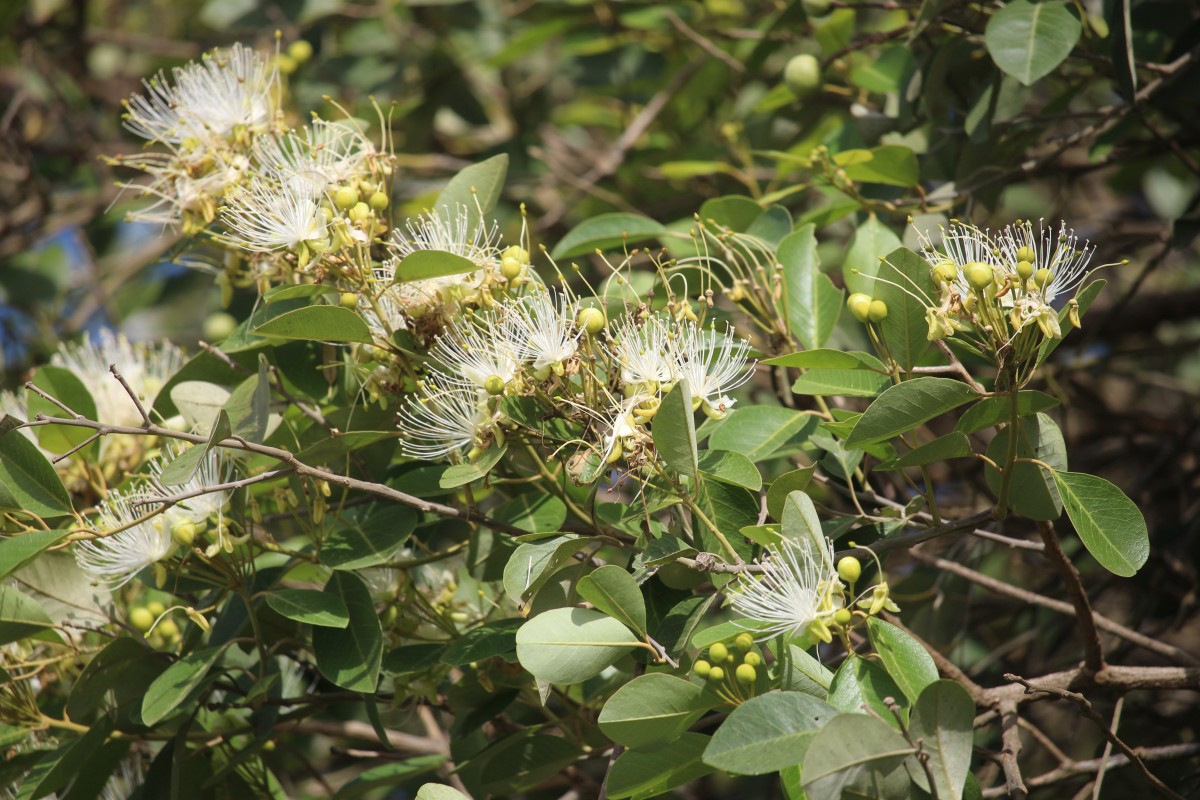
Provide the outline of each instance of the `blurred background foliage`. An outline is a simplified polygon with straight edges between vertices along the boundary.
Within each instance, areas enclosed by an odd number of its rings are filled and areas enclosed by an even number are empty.
[[[381,106],[401,165],[394,190],[400,210],[418,210],[464,165],[504,152],[511,158],[501,223],[514,232],[525,203],[535,242],[551,247],[574,223],[606,211],[638,211],[685,230],[705,200],[734,193],[786,206],[798,222],[817,222],[823,265],[840,282],[844,267],[911,240],[910,215],[923,227],[954,216],[993,226],[1021,218],[1064,219],[1100,247],[1096,263],[1131,260],[1109,274],[1110,288],[1049,373],[1050,389],[1068,399],[1071,468],[1108,475],[1144,508],[1154,540],[1151,561],[1135,580],[1094,583],[1097,609],[1145,633],[1192,648],[1200,638],[1196,553],[1200,551],[1200,292],[1195,240],[1200,224],[1200,9],[1193,0],[1095,0],[1062,6],[1081,24],[1077,43],[1047,75],[1023,83],[988,57],[987,25],[1005,5],[954,0],[629,2],[310,0],[5,0],[0,9],[0,204],[0,329],[6,385],[12,386],[62,340],[96,327],[119,326],[135,339],[165,335],[193,345],[221,302],[208,274],[186,268],[177,233],[121,221],[134,198],[113,185],[125,176],[99,158],[135,151],[141,144],[121,129],[121,106],[147,76],[238,40],[279,50],[294,108],[333,117],[327,96],[355,117],[374,121]],[[905,585],[914,628],[946,648],[975,676],[1060,666],[1075,654],[1070,618],[988,595],[949,575],[917,570]],[[1146,744],[1197,737],[1194,699],[1161,697],[1124,710]],[[1040,590],[1054,583],[1051,574],[1025,572],[1018,556],[995,552],[975,567]],[[784,83],[784,66],[799,53],[819,58],[821,79],[798,95]],[[1066,714],[1058,743],[1073,752],[1094,752],[1093,731],[1072,731]],[[838,154],[880,146],[873,172]],[[303,40],[312,45],[312,58],[297,60],[288,45]]]

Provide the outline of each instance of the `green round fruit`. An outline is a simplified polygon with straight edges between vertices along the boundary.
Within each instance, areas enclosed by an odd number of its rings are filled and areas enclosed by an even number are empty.
[[[1031,246],[1023,246],[1017,249],[1016,257],[1019,262],[1022,261],[1032,263],[1036,260],[1036,252]]]
[[[1034,273],[1033,279],[1035,284],[1039,289],[1043,289],[1053,281],[1053,274],[1049,269],[1041,268]]]
[[[381,211],[387,208],[389,204],[389,199],[387,193],[380,191],[376,191],[371,194],[368,200],[368,204],[374,211]]]
[[[350,186],[342,186],[334,192],[334,203],[340,210],[348,210],[354,207],[359,201],[359,195],[356,189]]]
[[[746,653],[744,657],[744,664],[756,667],[763,663],[761,655],[754,651]]]
[[[736,637],[734,641],[733,648],[736,652],[743,654],[748,653],[754,645],[754,640],[752,635],[748,632],[743,632]]]
[[[873,301],[871,297],[864,293],[859,292],[851,294],[847,300],[847,305],[853,315],[859,322],[866,323],[869,319],[870,307]]]
[[[129,622],[138,631],[144,633],[150,629],[153,625],[155,620],[155,615],[151,613],[149,609],[144,607],[136,607],[129,613]]]
[[[1027,281],[1034,273],[1034,265],[1028,260],[1019,260],[1016,266],[1016,273],[1022,281]]]
[[[203,323],[203,335],[206,341],[213,343],[220,342],[234,332],[238,324],[236,318],[225,312],[217,312],[208,316]]]
[[[356,293],[352,292],[342,292],[339,298],[339,305],[344,308],[353,309],[357,307],[358,303],[358,297]]]
[[[305,40],[297,40],[289,45],[287,49],[287,54],[298,63],[303,63],[312,57],[313,53],[313,48],[312,44]]]
[[[705,660],[697,660],[693,666],[694,671],[697,676],[701,678],[706,678],[710,673],[712,669],[712,664]]]
[[[861,577],[862,569],[861,563],[856,557],[850,556],[845,556],[837,563],[837,570],[840,578],[847,583],[853,584]]]
[[[945,283],[951,283],[955,282],[958,276],[958,266],[952,261],[947,260],[940,263],[934,268],[933,272],[936,280]]]
[[[577,326],[588,334],[594,336],[604,329],[606,325],[606,317],[603,311],[597,308],[587,307],[579,310],[576,317],[576,322]]]
[[[834,615],[834,621],[838,624],[844,626],[850,623],[853,618],[852,612],[846,608],[839,608]]]
[[[754,684],[757,679],[757,672],[754,666],[743,663],[736,668],[735,672],[735,676],[738,683],[744,686],[750,686]]]
[[[723,681],[725,676],[724,671],[721,667],[712,667],[707,676],[707,680],[711,683],[719,683]]]
[[[820,63],[814,56],[807,54],[801,54],[791,58],[787,63],[783,72],[784,82],[790,91],[798,97],[805,97],[819,90],[822,84],[821,68]]]

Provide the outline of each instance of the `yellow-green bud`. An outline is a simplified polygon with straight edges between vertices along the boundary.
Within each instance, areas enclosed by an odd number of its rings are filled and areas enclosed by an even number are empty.
[[[864,293],[852,293],[847,300],[847,305],[854,317],[860,322],[864,323],[868,322],[870,309],[872,298],[868,295]]]
[[[181,519],[174,522],[171,527],[170,532],[172,539],[175,543],[184,547],[190,547],[194,541],[196,533],[196,524],[189,519]]]
[[[492,396],[497,396],[503,393],[506,385],[504,379],[497,375],[491,375],[484,381],[484,387],[488,394]]]
[[[948,260],[940,263],[933,269],[935,279],[944,283],[952,283],[958,278],[958,266],[953,262]]]
[[[276,57],[275,62],[277,68],[279,72],[285,75],[291,74],[297,68],[298,64],[293,57],[286,53],[281,53]]]
[[[358,297],[356,293],[352,292],[342,292],[339,298],[339,305],[344,308],[353,309],[357,307],[358,303]]]
[[[377,191],[371,194],[368,200],[369,207],[376,211],[381,211],[387,208],[389,204],[389,197],[385,192]]]
[[[839,608],[834,614],[833,618],[836,623],[843,626],[847,625],[852,621],[853,615],[849,609],[845,608]]]
[[[750,686],[754,684],[757,678],[757,672],[754,666],[744,663],[736,667],[735,675],[737,682],[743,686]]]
[[[287,50],[287,54],[298,63],[303,63],[312,57],[313,53],[313,47],[308,41],[300,39],[290,44]]]
[[[762,664],[762,658],[759,653],[752,651],[745,654],[744,659],[744,664],[756,667]]]
[[[752,635],[748,632],[743,632],[736,637],[734,641],[733,648],[736,652],[743,654],[748,653],[754,645],[754,640]]]
[[[871,322],[876,323],[882,322],[888,316],[888,307],[882,300],[873,300],[868,307],[868,317]]]
[[[151,601],[146,604],[147,609],[156,618],[165,612],[165,608],[164,604],[158,601]]]
[[[862,571],[861,563],[856,557],[850,556],[845,556],[837,563],[837,569],[840,579],[849,584],[853,584],[860,578]]]
[[[1053,280],[1053,274],[1048,268],[1042,268],[1035,271],[1033,278],[1035,284],[1039,289],[1043,289]]]
[[[1017,249],[1016,256],[1018,262],[1022,261],[1031,263],[1035,261],[1036,257],[1036,252],[1031,246],[1023,246]]]
[[[172,620],[168,618],[161,621],[156,628],[156,632],[165,640],[172,640],[179,636],[180,632],[177,624]]]
[[[348,186],[342,186],[335,191],[334,196],[334,202],[337,207],[342,210],[347,210],[351,209],[359,203],[359,193],[354,187]]]
[[[217,312],[208,316],[203,323],[203,334],[205,339],[210,342],[220,342],[232,333],[237,328],[238,322],[233,316],[225,312]]]
[[[1026,281],[1034,274],[1034,266],[1029,260],[1019,260],[1016,266],[1016,272],[1022,281]]]
[[[509,256],[501,257],[500,269],[502,276],[509,280],[515,280],[521,276],[525,268],[525,264],[515,257]]]
[[[576,317],[576,323],[579,328],[586,332],[589,336],[593,336],[597,334],[605,328],[607,320],[604,312],[600,309],[592,307],[586,307],[579,310]]]
[[[994,273],[992,269],[988,264],[979,261],[967,264],[964,268],[964,273],[969,285],[978,291],[982,291],[994,282]]]
[[[150,629],[153,625],[156,617],[146,607],[136,607],[129,613],[129,622],[138,631],[144,633]]]
[[[709,658],[714,663],[720,663],[725,661],[729,653],[728,649],[725,644],[718,642],[710,646],[709,651]]]
[[[693,668],[696,675],[701,678],[706,678],[710,673],[712,669],[712,664],[705,660],[697,660],[694,664]]]
[[[783,75],[786,86],[798,97],[805,97],[818,90],[821,86],[822,82],[820,62],[814,56],[807,54],[801,54],[790,59],[785,66]]]
[[[348,212],[349,218],[356,222],[361,222],[369,219],[372,215],[371,209],[367,204],[360,201],[355,204]]]
[[[724,670],[720,667],[714,665],[710,670],[707,676],[707,680],[711,683],[719,683],[723,681],[725,676]]]

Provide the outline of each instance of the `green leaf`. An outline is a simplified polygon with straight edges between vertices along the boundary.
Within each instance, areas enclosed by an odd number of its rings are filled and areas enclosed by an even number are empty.
[[[637,638],[624,624],[597,611],[574,608],[560,608],[545,612],[526,622],[517,633],[517,654],[522,666],[540,681],[559,684],[575,684],[597,675],[638,644]]]
[[[1031,3],[1027,0],[1011,0],[994,15],[985,28],[985,41],[988,51],[996,65],[1003,71],[1028,86],[1050,73],[1068,57],[1081,35],[1081,22],[1070,12],[1068,3],[1062,2]]]
[[[67,530],[44,530],[12,535],[0,540],[0,580],[31,562],[39,555],[65,537],[71,531]]]
[[[783,293],[785,316],[789,330],[805,349],[819,348],[827,341],[835,326],[842,307],[844,293],[820,270],[813,224],[808,224],[789,234],[779,243],[776,253],[777,260],[783,267]]]
[[[759,215],[745,232],[747,236],[756,238],[776,247],[794,229],[790,213],[784,207],[777,205],[772,205]]]
[[[478,264],[462,256],[449,252],[434,250],[417,250],[404,257],[397,265],[394,274],[394,283],[401,283],[425,280],[440,277],[471,273],[480,269]]]
[[[614,763],[609,773],[607,784],[607,797],[616,800],[627,798],[637,799],[657,797],[676,787],[695,780],[712,772],[712,768],[704,764],[701,759],[711,737],[696,733],[685,733],[678,738],[660,747],[625,751]]]
[[[828,556],[820,519],[812,500],[804,491],[791,491],[785,500],[781,520],[781,532],[782,536],[806,547],[815,555],[821,555],[829,572],[834,570],[834,564],[828,562]]]
[[[75,374],[64,368],[46,365],[39,368],[33,378],[33,384],[88,419],[98,419],[95,401],[85,384]],[[34,429],[40,446],[51,453],[61,454],[80,444],[94,434],[93,429],[55,425],[46,425]],[[27,392],[28,412],[30,419],[41,413],[51,416],[63,417],[64,413],[59,407],[33,392]],[[77,453],[77,458],[85,460],[95,455],[97,445],[90,445]],[[104,375],[109,380],[115,381],[112,375]],[[126,403],[131,402],[126,398],[122,398]]]
[[[915,751],[902,735],[883,722],[865,714],[840,714],[829,721],[815,737],[809,746],[803,762],[802,773],[804,790],[811,800],[841,800],[843,789],[863,776],[867,772],[889,772]]]
[[[870,92],[881,94],[897,92],[904,88],[904,82],[914,65],[914,59],[908,47],[898,45],[885,48],[877,59],[864,61],[858,66],[851,70],[850,79],[856,85]]]
[[[23,594],[15,585],[0,585],[0,645],[8,644],[44,630],[53,626],[54,622],[40,605],[32,598]]]
[[[507,444],[498,446],[493,445],[473,462],[469,463],[452,465],[445,470],[439,480],[439,486],[444,489],[453,489],[487,477],[493,467],[507,451]]]
[[[803,692],[826,701],[834,675],[832,672],[806,651],[794,645],[788,644],[788,658],[783,661],[780,676],[780,689]]]
[[[334,800],[352,800],[366,796],[377,796],[376,792],[386,793],[401,783],[413,777],[439,769],[450,758],[445,755],[425,755],[406,759],[399,762],[387,763],[365,770],[341,786],[334,795]],[[455,800],[462,800],[460,794]]]
[[[847,176],[853,181],[907,187],[916,185],[919,181],[919,167],[916,155],[911,148],[900,145],[886,145],[866,150],[847,150],[834,155],[834,162],[843,168]]]
[[[662,673],[651,673],[640,676],[620,687],[605,703],[598,720],[602,732],[612,740],[628,747],[639,747],[668,742],[678,737],[712,706],[705,696],[703,686],[681,678]]]
[[[565,235],[552,250],[551,255],[554,259],[566,259],[592,253],[597,250],[612,250],[663,236],[669,232],[662,224],[645,216],[620,212],[597,215],[586,220],[575,227]]]
[[[785,501],[791,492],[805,490],[811,482],[816,465],[810,466],[785,473],[777,478],[772,483],[767,492],[767,507],[769,516],[777,521],[782,519]]]
[[[818,730],[837,715],[837,709],[807,694],[799,692],[772,692],[750,699],[736,708],[716,731],[704,754],[704,761],[709,765],[735,774],[748,775],[766,774],[804,762],[806,753]]]
[[[664,397],[652,423],[652,432],[655,448],[669,467],[679,473],[695,478],[698,470],[697,444],[691,393],[687,381],[681,380]]]
[[[266,602],[274,610],[283,616],[300,622],[322,627],[345,628],[349,625],[349,615],[345,604],[341,597],[322,591],[302,589],[277,589],[266,594]]]
[[[323,591],[343,601],[349,616],[347,628],[315,627],[312,632],[312,645],[318,669],[324,677],[339,687],[352,691],[373,693],[377,686],[383,651],[383,638],[379,620],[369,591],[360,578],[350,573],[337,571],[333,573]]]
[[[598,610],[620,621],[633,630],[644,635],[647,629],[646,608],[641,591],[633,577],[621,567],[614,565],[604,565],[578,581],[577,591],[582,598],[590,603]]]
[[[709,477],[757,492],[762,486],[762,477],[756,466],[750,459],[738,452],[727,450],[708,449],[700,453],[698,457],[699,470]]]
[[[828,702],[845,713],[861,713],[865,703],[878,715],[893,724],[894,718],[882,699],[892,697],[905,713],[910,705],[908,698],[889,673],[880,663],[860,657],[845,660],[835,674],[829,686]]]
[[[855,230],[850,240],[843,262],[843,278],[848,292],[861,292],[874,296],[877,292],[878,288],[872,279],[880,270],[880,259],[888,255],[901,245],[901,241],[891,229],[885,226],[873,214]]]
[[[962,416],[954,428],[965,434],[970,434],[989,427],[1007,423],[1010,418],[1010,399],[1006,396],[994,396],[983,398],[970,407]],[[1059,401],[1050,395],[1034,390],[1025,390],[1018,393],[1018,416],[1028,416],[1059,405]]]
[[[195,651],[177,660],[150,684],[143,699],[141,713],[143,723],[148,726],[155,726],[188,699],[189,695],[201,685],[208,673],[221,657],[224,647],[212,647]]]
[[[708,199],[702,204],[699,214],[701,221],[707,223],[712,222],[738,232],[746,232],[763,212],[763,207],[750,198],[736,195]]]
[[[24,512],[46,518],[70,514],[72,510],[70,497],[54,469],[34,444],[19,431],[0,425],[0,429],[5,431],[0,437],[0,509]],[[4,420],[13,419],[6,416]]]
[[[845,444],[851,447],[883,441],[908,432],[930,420],[977,397],[975,391],[965,383],[947,378],[921,376],[903,382],[889,388],[876,398],[859,419]]]
[[[508,661],[515,660],[516,631],[523,622],[519,619],[504,619],[468,630],[441,652],[439,659],[442,663],[455,667],[499,656]]]
[[[168,667],[163,661],[165,654],[155,652],[143,642],[127,637],[120,637],[113,640],[88,663],[72,688],[66,707],[67,713],[75,720],[82,720],[98,708],[115,706],[117,710],[136,710],[139,715],[147,687]]]
[[[219,411],[206,443],[193,445],[182,452],[164,467],[158,480],[165,486],[176,486],[185,484],[192,479],[204,459],[214,446],[231,435],[232,427],[228,413],[222,407]]]
[[[753,555],[752,549],[737,533],[742,528],[756,523],[760,508],[760,501],[757,495],[741,487],[718,481],[706,481],[701,486],[695,502],[708,519],[723,533],[734,549],[744,560],[750,560]],[[701,542],[707,552],[724,552],[723,546],[704,523],[696,523]]]
[[[871,354],[855,351],[851,352],[831,349],[811,349],[763,360],[761,363],[774,366],[783,366],[801,369],[875,370],[882,374],[887,375],[886,368],[880,360]]]
[[[891,283],[879,283],[872,295],[887,305],[889,314],[878,327],[893,357],[906,371],[918,363],[932,345],[928,339],[927,306],[937,294],[928,263],[919,255],[905,248],[897,248],[889,253],[879,267],[878,277]]]
[[[920,446],[898,458],[895,463],[895,467],[908,467],[919,466],[950,459],[972,457],[974,452],[970,442],[966,435],[957,431],[935,439]]]
[[[1013,472],[1009,490],[1009,506],[1018,513],[1033,520],[1053,520],[1061,516],[1062,503],[1053,477],[1034,463],[1019,462],[1012,465]],[[1021,418],[1018,425],[1017,458],[1041,460],[1055,470],[1067,470],[1067,450],[1061,431],[1049,416],[1040,412],[1032,418]],[[996,434],[988,447],[985,455],[997,464],[1004,465],[1007,455],[1011,432],[1007,426]],[[985,480],[991,491],[998,494],[1003,477],[989,466],[984,473]]]
[[[414,800],[472,800],[470,798],[453,788],[445,785],[437,784],[424,784],[418,791]]]
[[[513,601],[519,605],[534,595],[559,568],[570,560],[574,554],[588,544],[588,539],[573,535],[568,535],[537,543],[522,543],[510,555],[503,572],[503,584],[506,592]]]
[[[518,496],[491,511],[489,515],[493,519],[505,522],[532,533],[546,533],[560,530],[566,518],[567,510],[563,501],[551,494],[540,492],[530,492]]]
[[[813,369],[807,371],[792,384],[792,391],[797,394],[811,396],[875,397],[893,382],[887,375],[865,370]]]
[[[752,406],[734,410],[713,433],[709,440],[709,447],[713,449],[735,451],[747,456],[753,463],[794,453],[800,450],[798,439],[802,440],[817,427],[818,421],[811,415],[785,408],[772,406]]]
[[[1057,339],[1046,339],[1040,347],[1036,365],[1040,367],[1061,343],[1072,326],[1069,319],[1069,307],[1064,307],[1059,314],[1059,321],[1064,337]],[[1106,280],[1098,279],[1089,284],[1081,290],[1077,291],[1076,298],[1078,305],[1078,314],[1082,319],[1106,285]]]
[[[315,305],[290,311],[273,318],[253,330],[255,334],[290,340],[302,340],[332,342],[353,342],[368,343],[372,342],[371,332],[365,321],[351,309],[330,305]]]
[[[1150,550],[1147,525],[1140,510],[1117,486],[1098,476],[1054,470],[1051,474],[1068,515],[1080,538],[1089,551],[1103,567],[1121,577],[1132,577],[1147,560]]]
[[[398,548],[406,542],[416,526],[417,514],[413,508],[392,504],[355,509],[355,513],[344,515],[344,525],[326,536],[320,550],[321,563],[334,569],[352,571],[385,563],[392,560]]]
[[[973,743],[973,726],[975,714],[975,703],[963,687],[953,680],[938,680],[928,685],[922,692],[912,710],[908,732],[914,740],[921,740],[929,758],[928,765],[939,798],[961,798],[970,766]]]
[[[911,702],[915,702],[925,688],[938,679],[937,669],[931,656],[919,642],[898,627],[876,617],[872,617],[867,620],[871,642],[889,674]]]
[[[448,214],[452,218],[457,216],[459,207],[466,208],[473,225],[486,224],[480,213],[486,218],[494,210],[501,196],[509,164],[508,154],[499,154],[479,163],[466,167],[453,177],[439,195],[434,205],[437,213]]]

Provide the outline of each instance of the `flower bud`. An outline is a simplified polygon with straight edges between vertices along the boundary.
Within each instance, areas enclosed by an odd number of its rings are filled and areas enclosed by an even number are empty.
[[[189,606],[185,610],[186,615],[199,627],[206,633],[211,631],[211,625],[205,616],[194,608]]]
[[[368,200],[369,207],[376,211],[381,211],[387,208],[389,204],[389,198],[387,194],[381,191],[376,191],[371,194]]]
[[[952,283],[958,278],[958,266],[952,261],[947,260],[940,263],[933,269],[933,273],[936,280],[945,283]]]
[[[757,679],[757,672],[754,666],[743,663],[736,668],[735,673],[735,677],[738,683],[745,687],[753,686]]]
[[[157,633],[165,640],[169,641],[178,638],[180,634],[178,626],[173,620],[168,618],[161,621],[156,628]]]
[[[344,308],[353,309],[357,307],[358,303],[358,297],[356,293],[352,292],[342,292],[339,298],[339,305]]]
[[[196,533],[196,526],[194,522],[186,518],[175,521],[171,526],[170,533],[173,541],[177,544],[184,547],[190,547],[194,541]]]
[[[164,604],[158,601],[149,601],[146,605],[147,610],[156,618],[160,616],[165,612],[165,608]]]
[[[853,584],[861,577],[862,569],[861,563],[855,556],[845,556],[837,563],[837,569],[840,579],[849,584]]]
[[[355,222],[362,222],[370,218],[372,214],[370,207],[365,203],[361,202],[357,202],[353,207],[349,209],[348,214],[349,218]]]
[[[305,40],[300,39],[291,43],[287,49],[287,53],[296,63],[302,63],[310,59],[313,54],[313,48],[312,44]]]
[[[1017,249],[1016,256],[1018,262],[1024,261],[1032,264],[1036,258],[1036,252],[1031,246],[1023,246]]]
[[[349,210],[359,203],[359,193],[354,187],[348,186],[343,186],[334,191],[334,204],[341,210]]]
[[[882,322],[888,316],[888,307],[882,300],[874,300],[869,304],[868,311],[868,317],[871,322],[876,323]]]
[[[743,632],[736,637],[732,649],[739,654],[744,654],[750,651],[754,644],[753,636],[748,632]]]
[[[744,656],[744,664],[756,667],[762,664],[762,657],[757,652],[751,651]]]
[[[138,631],[144,633],[150,630],[154,623],[155,619],[155,615],[146,607],[137,607],[132,609],[129,615],[129,623]]]
[[[838,625],[845,626],[851,622],[853,618],[852,612],[846,608],[840,608],[835,613],[833,619]]]
[[[710,646],[709,651],[709,658],[714,664],[718,664],[724,662],[729,653],[727,646],[721,642],[717,642]]]
[[[1019,260],[1016,266],[1016,273],[1023,282],[1028,280],[1034,274],[1034,268],[1032,263],[1027,260]]]
[[[506,385],[504,379],[497,375],[491,375],[484,381],[484,388],[490,396],[497,396],[503,393]]]
[[[1040,290],[1044,290],[1047,285],[1053,280],[1053,274],[1048,268],[1042,268],[1035,271],[1033,278],[1035,286]]]
[[[725,674],[723,668],[716,666],[712,666],[707,676],[708,682],[716,684],[721,682],[724,680]]]
[[[705,660],[697,660],[693,666],[694,671],[697,676],[701,678],[706,678],[712,669],[712,664]]]
[[[578,327],[586,332],[589,336],[593,336],[597,334],[605,328],[607,322],[605,314],[601,309],[590,307],[586,307],[579,310],[576,316],[576,323]]]
[[[864,293],[852,293],[847,300],[847,305],[853,315],[859,322],[866,323],[869,319],[869,312],[872,301],[871,297]]]
[[[964,267],[964,274],[967,279],[968,284],[976,290],[981,292],[994,282],[994,273],[992,269],[988,264],[976,261],[968,264]]]

